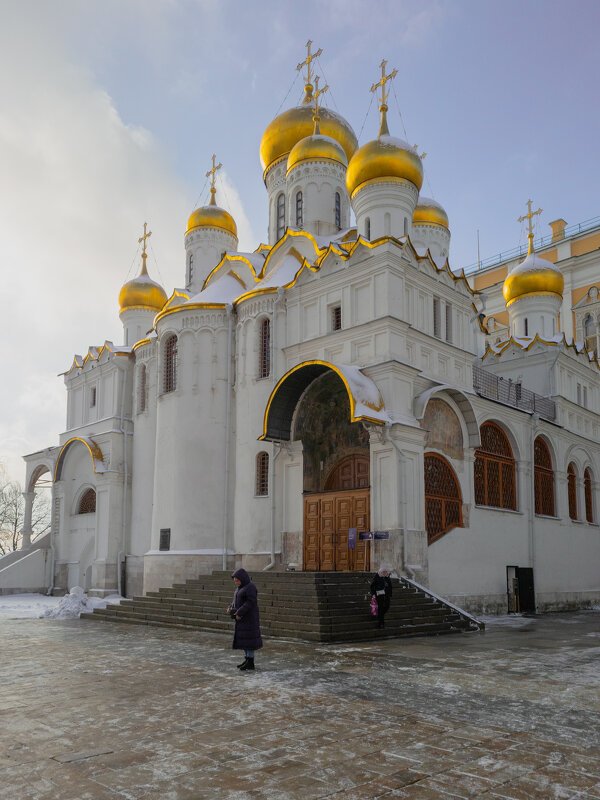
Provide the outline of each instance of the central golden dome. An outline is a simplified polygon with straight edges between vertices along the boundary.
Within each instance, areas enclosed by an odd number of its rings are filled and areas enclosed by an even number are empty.
[[[119,298],[120,312],[136,308],[152,310],[157,312],[161,310],[167,301],[167,297],[166,293],[162,287],[150,278],[147,272],[144,258],[141,272],[136,278],[124,284],[119,293]]]
[[[423,169],[421,161],[416,151],[406,141],[384,134],[360,147],[349,162],[346,178],[347,189],[351,197],[355,191],[368,181],[395,178],[405,179],[412,183],[420,190],[423,182]]]
[[[237,239],[237,226],[232,216],[225,210],[215,205],[210,204],[197,209],[191,214],[188,220],[186,233],[198,228],[216,228],[225,231]]]
[[[313,121],[314,109],[309,103],[286,110],[275,118],[267,127],[262,138],[260,148],[260,158],[262,166],[265,172],[277,161],[288,154],[297,143],[313,134],[314,125]],[[357,149],[357,139],[349,123],[342,116],[322,106],[319,110],[321,134],[332,138],[341,145],[348,161]]]
[[[522,263],[516,266],[505,279],[503,287],[503,294],[507,307],[515,300],[528,295],[553,294],[561,298],[564,287],[564,278],[559,268],[551,262],[538,256],[532,251]]]
[[[430,198],[420,196],[417,205],[413,214],[413,224],[417,225],[422,224],[437,224],[449,230],[449,221],[446,212],[442,206],[434,200]]]
[[[340,164],[345,168],[349,164],[343,147],[335,140],[332,137],[317,133],[303,139],[294,145],[289,155],[287,163],[287,171],[288,173],[301,162],[325,160],[334,161]]]

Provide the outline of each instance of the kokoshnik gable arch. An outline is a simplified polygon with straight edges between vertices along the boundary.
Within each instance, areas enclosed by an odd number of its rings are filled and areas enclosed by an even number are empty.
[[[260,440],[273,441],[290,441],[293,417],[299,401],[305,391],[313,381],[328,371],[335,373],[344,384],[350,404],[350,422],[366,421],[381,425],[389,423],[390,419],[385,410],[384,403],[378,388],[357,366],[337,365],[325,361],[314,360],[301,363],[291,369],[279,380],[270,397],[265,412],[263,430]]]

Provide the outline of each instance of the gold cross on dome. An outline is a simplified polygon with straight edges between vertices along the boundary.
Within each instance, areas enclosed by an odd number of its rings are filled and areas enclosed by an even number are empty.
[[[311,55],[311,49],[312,41],[308,40],[306,44],[308,54],[306,59],[302,62],[297,65],[297,71],[300,71],[305,65],[307,68],[306,84],[312,84],[311,63],[314,59],[319,57],[323,53],[321,48],[315,53]]]
[[[212,176],[211,181],[211,192],[215,187],[215,176],[217,171],[222,168],[222,162],[215,166],[216,157],[213,153],[212,160],[212,168],[206,173],[206,177]]]
[[[386,92],[386,83],[394,78],[397,74],[397,69],[395,69],[388,75],[385,74],[385,69],[387,62],[384,58],[380,65],[382,76],[378,82],[372,85],[370,91],[375,93],[380,86],[381,88],[381,106],[385,106],[387,102],[387,98],[389,94],[389,87]]]
[[[536,211],[532,211],[532,201],[530,198],[527,202],[528,209],[528,213],[524,215],[519,217],[518,220],[520,222],[527,220],[528,224],[528,233],[529,245],[528,254],[531,254],[533,251],[533,240],[534,236],[533,227],[533,217],[542,213],[543,210],[540,208]]]
[[[152,234],[152,232],[147,232],[147,224],[148,223],[144,222],[144,235],[138,239],[138,243],[143,243],[143,248],[142,257],[146,259],[146,241]]]
[[[319,89],[319,76],[315,76],[315,90],[313,94],[314,106],[315,116],[318,117],[319,113],[320,106],[319,101],[319,97],[323,94],[329,89],[328,85],[321,89]]]

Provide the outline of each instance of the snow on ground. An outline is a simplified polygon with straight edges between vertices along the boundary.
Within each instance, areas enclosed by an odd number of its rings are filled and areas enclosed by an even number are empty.
[[[51,597],[42,594],[32,593],[4,595],[0,596],[0,618],[41,618],[64,619],[79,617],[80,613],[90,611],[96,608],[104,608],[108,604],[119,603],[122,598],[118,595],[111,595],[105,598],[88,597],[81,587],[74,587],[71,592],[63,597]]]
[[[486,628],[495,626],[516,627],[522,627],[530,624],[534,622],[533,617],[527,617],[515,614],[509,615],[498,615],[480,616],[477,618],[485,622]]]

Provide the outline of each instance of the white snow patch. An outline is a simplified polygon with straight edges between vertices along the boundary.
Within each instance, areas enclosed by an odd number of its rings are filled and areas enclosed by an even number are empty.
[[[0,618],[39,618],[42,613],[47,610],[52,609],[58,604],[60,598],[56,597],[51,597],[37,593],[23,593],[21,594],[13,594],[0,596]]]
[[[40,615],[40,618],[62,619],[77,618],[84,612],[91,612],[95,608],[106,608],[107,604],[119,603],[122,598],[118,595],[112,595],[105,598],[88,597],[81,587],[77,586],[71,589],[70,593],[61,598],[55,607],[47,609]]]

